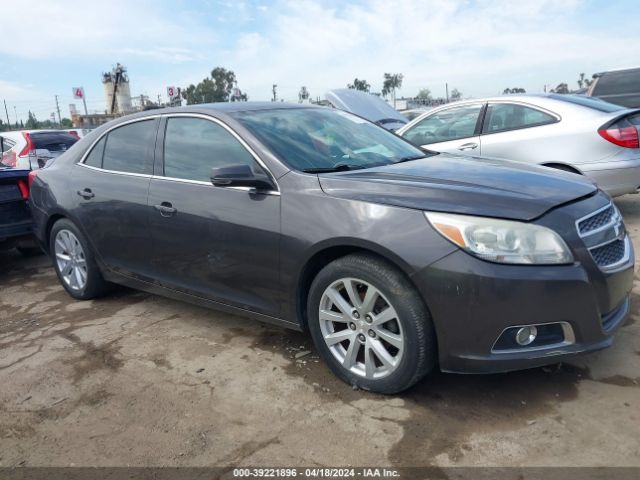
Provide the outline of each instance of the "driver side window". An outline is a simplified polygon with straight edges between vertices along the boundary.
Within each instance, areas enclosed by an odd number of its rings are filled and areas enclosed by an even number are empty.
[[[432,115],[428,116],[404,133],[404,137],[411,142],[417,145],[423,145],[467,138],[474,135],[478,119],[482,108],[482,104],[474,104],[454,107],[440,111]]]
[[[190,117],[172,117],[167,120],[164,145],[164,175],[168,177],[206,182],[210,181],[211,168],[233,165],[244,164],[251,166],[254,170],[258,168],[254,158],[244,146],[225,129],[221,126],[206,119]]]

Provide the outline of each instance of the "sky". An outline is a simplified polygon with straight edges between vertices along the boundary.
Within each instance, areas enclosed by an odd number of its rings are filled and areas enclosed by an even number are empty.
[[[429,88],[436,97],[445,95],[445,85],[460,90],[465,98],[497,95],[508,87],[523,87],[529,92],[539,92],[565,82],[574,87],[580,72],[591,73],[640,64],[639,0],[368,0],[352,1],[294,0],[111,0],[107,1],[45,0],[0,0],[4,20],[0,28],[0,101],[6,100],[10,121],[26,120],[29,109],[41,120],[49,118],[58,96],[62,117],[69,116],[69,103],[83,104],[72,98],[72,87],[84,86],[89,111],[105,111],[101,74],[119,62],[127,67],[132,95],[143,94],[166,101],[166,86],[185,87],[208,76],[217,65],[235,71],[239,88],[253,100],[270,100],[272,85],[277,84],[278,98],[296,102],[300,86],[306,86],[314,99],[330,89],[344,87],[356,77],[370,82],[373,91],[381,91],[384,72],[404,74],[404,81],[398,96],[413,96],[422,88]],[[0,118],[5,119],[4,105],[0,104]]]

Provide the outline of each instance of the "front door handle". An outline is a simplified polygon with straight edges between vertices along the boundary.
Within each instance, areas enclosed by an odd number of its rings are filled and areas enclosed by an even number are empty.
[[[95,194],[89,188],[85,188],[85,189],[77,191],[77,194],[87,200],[88,200],[95,197]]]
[[[162,203],[158,205],[154,205],[154,208],[160,212],[161,216],[166,217],[170,217],[174,215],[177,211],[177,209],[173,207],[171,203],[169,202],[162,202]]]
[[[458,150],[460,151],[473,150],[477,148],[479,144],[472,142],[468,143],[466,143],[459,146]]]

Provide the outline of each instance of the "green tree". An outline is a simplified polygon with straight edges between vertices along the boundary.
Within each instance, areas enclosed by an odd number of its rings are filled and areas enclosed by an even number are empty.
[[[580,90],[584,87],[588,87],[593,83],[593,79],[585,78],[585,73],[581,73],[579,74],[579,78],[577,81]]]
[[[513,94],[526,93],[526,90],[523,88],[518,87],[514,88],[506,88],[504,89],[503,94]]]
[[[460,92],[457,88],[453,88],[450,95],[450,99],[453,101],[459,101],[462,97],[462,92]]]
[[[396,90],[401,88],[403,80],[403,74],[398,74],[384,73],[384,79],[382,91],[382,95],[386,97],[390,93],[392,94],[392,98],[394,103],[394,107],[395,109],[396,95]]]
[[[552,93],[567,94],[569,93],[569,89],[567,84],[565,83],[560,83],[556,88],[551,90]]]
[[[350,89],[353,89],[365,92],[369,92],[370,90],[370,85],[366,80],[362,79],[355,78],[353,82],[353,84],[349,84],[346,86]]]
[[[28,119],[25,125],[27,129],[35,129],[39,128],[39,123],[34,114],[29,110],[28,113]]]
[[[426,100],[431,100],[432,98],[431,92],[429,88],[424,88],[420,90],[416,96],[417,99]]]
[[[62,118],[61,121],[61,126],[64,128],[72,128],[73,126],[71,120],[67,118]]]
[[[181,91],[182,96],[187,102],[187,104],[194,104],[220,102],[226,102],[230,99],[233,88],[236,83],[236,77],[234,72],[221,67],[216,67],[211,72],[211,76],[204,79],[196,85],[191,84],[186,88]],[[246,94],[242,94],[238,99],[243,100],[249,99]],[[236,100],[235,96],[232,100]]]

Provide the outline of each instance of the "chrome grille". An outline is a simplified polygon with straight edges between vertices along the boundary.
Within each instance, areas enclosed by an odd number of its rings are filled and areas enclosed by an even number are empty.
[[[598,266],[605,267],[619,262],[624,258],[626,249],[625,240],[620,239],[599,247],[595,248],[590,251],[595,261]]]
[[[603,210],[583,220],[578,223],[578,229],[580,236],[603,227],[612,222],[617,213],[612,204]]]
[[[595,211],[577,221],[576,226],[578,232],[594,261],[602,270],[613,270],[625,264],[629,258],[630,250],[630,243],[620,214],[614,205],[610,204]]]

